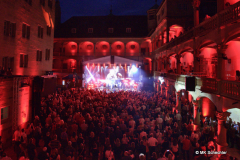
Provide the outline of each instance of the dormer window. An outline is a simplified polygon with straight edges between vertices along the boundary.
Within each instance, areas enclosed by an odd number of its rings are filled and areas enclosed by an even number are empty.
[[[131,28],[126,28],[126,33],[131,33]]]
[[[93,33],[93,28],[88,28],[88,33]]]
[[[71,33],[76,33],[76,28],[72,28],[71,31]]]
[[[108,33],[113,33],[114,29],[113,31],[113,28],[108,28]]]

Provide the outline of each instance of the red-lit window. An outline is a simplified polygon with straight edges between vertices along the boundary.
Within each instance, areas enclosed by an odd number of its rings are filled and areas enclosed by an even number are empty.
[[[9,116],[9,106],[7,107],[1,108],[1,120],[4,120],[8,118]]]
[[[27,68],[28,66],[28,55],[20,54],[20,67],[23,68]]]
[[[42,51],[38,50],[37,49],[36,61],[42,61]]]
[[[51,32],[52,28],[49,26],[47,26],[47,35],[50,36],[51,36]]]
[[[45,58],[46,61],[49,61],[50,59],[50,49],[46,49]]]
[[[93,33],[93,28],[88,28],[88,33]]]
[[[40,4],[44,6],[45,6],[45,0],[40,0]]]
[[[30,26],[26,24],[23,24],[22,27],[22,37],[25,38],[30,39]]]
[[[32,0],[24,0],[30,5],[32,5]]]
[[[131,33],[131,28],[126,28],[126,33]]]
[[[43,39],[43,30],[43,29],[45,29],[40,26],[38,26],[38,37]]]
[[[114,29],[112,28],[108,28],[108,33],[113,33]]]
[[[7,71],[7,69],[11,69],[13,72],[14,66],[14,57],[3,57],[2,60],[2,67],[4,67],[4,70]]]
[[[7,36],[15,37],[16,33],[16,23],[12,23],[9,21],[4,21],[4,35]]]

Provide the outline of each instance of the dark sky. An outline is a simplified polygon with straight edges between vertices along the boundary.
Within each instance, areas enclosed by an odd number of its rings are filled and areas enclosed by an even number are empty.
[[[68,19],[73,16],[101,16],[108,15],[110,12],[111,0],[60,0],[61,9],[62,15],[62,22],[64,22]],[[155,0],[112,0],[112,4],[113,12],[114,15],[145,15],[147,14],[147,10],[153,6],[155,4]],[[161,0],[158,0],[158,4],[159,6]]]

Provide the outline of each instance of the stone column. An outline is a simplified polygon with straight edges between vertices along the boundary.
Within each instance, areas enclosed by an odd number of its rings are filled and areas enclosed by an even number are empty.
[[[177,74],[181,74],[181,66],[180,57],[182,56],[178,55],[176,56],[177,64]]]
[[[162,38],[161,43],[161,47],[164,43],[164,30],[161,34],[161,40]]]
[[[139,51],[138,56],[141,56],[141,42],[138,42],[139,46]]]
[[[79,55],[79,43],[77,43],[77,55]]]
[[[193,0],[194,15],[194,26],[200,25],[199,24],[199,12],[200,0]]]
[[[93,55],[94,54],[95,57],[96,55],[96,43],[93,43],[94,51]]]
[[[218,122],[217,138],[217,151],[226,151],[226,149],[228,145],[226,137],[227,135],[226,136],[227,129],[225,127],[225,123],[227,119],[227,117],[229,117],[231,113],[227,112],[218,112],[217,110],[216,115]]]
[[[166,31],[167,33],[166,41],[168,44],[169,40],[169,32],[170,30],[168,26]]]
[[[193,124],[193,130],[195,131],[199,128],[200,124],[200,120],[199,105],[199,100],[195,100],[197,101],[193,101],[193,116],[194,120],[193,122],[194,126]]]
[[[124,43],[124,56],[126,56],[126,43]]]
[[[111,52],[112,46],[111,48],[112,44],[113,43],[109,43],[109,53],[111,56]]]
[[[166,60],[166,70],[167,72],[171,69],[170,68],[169,56]]]
[[[223,58],[224,58],[225,54],[225,50],[223,49],[219,49],[217,50],[218,54],[217,52],[218,56],[218,60],[217,75],[217,79],[221,80],[219,79],[225,79],[225,62]]]

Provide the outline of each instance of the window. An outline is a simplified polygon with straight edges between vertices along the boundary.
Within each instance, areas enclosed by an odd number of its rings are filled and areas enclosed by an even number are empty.
[[[9,116],[9,107],[3,107],[5,108],[1,108],[1,120],[7,119]]]
[[[42,61],[42,51],[38,50],[37,51],[36,61]]]
[[[40,4],[43,6],[45,6],[45,0],[40,0]]]
[[[30,39],[30,26],[26,24],[23,24],[22,27],[22,37],[25,38]]]
[[[48,7],[52,9],[53,3],[53,1],[52,0],[48,0]]]
[[[20,54],[20,67],[23,68],[27,68],[28,66],[28,55]]]
[[[50,49],[46,49],[45,58],[46,61],[49,61],[50,59]]]
[[[155,16],[153,15],[149,15],[149,20],[151,20],[155,19]]]
[[[13,71],[14,65],[14,57],[3,57],[2,60],[2,67],[4,67],[4,69],[6,72],[9,68],[10,69]]]
[[[131,33],[131,28],[126,28],[126,33]]]
[[[71,33],[76,33],[76,28],[72,28],[71,31]]]
[[[88,33],[93,33],[93,28],[88,28]]]
[[[108,33],[113,33],[114,29],[112,28],[108,28]]]
[[[32,5],[32,0],[24,0],[30,5]]]
[[[40,26],[38,26],[38,37],[43,39],[43,28]]]
[[[51,29],[53,29],[49,26],[47,26],[47,35],[50,36],[51,36]]]
[[[7,36],[15,37],[16,33],[16,23],[12,23],[9,21],[4,21],[4,35]]]

